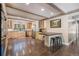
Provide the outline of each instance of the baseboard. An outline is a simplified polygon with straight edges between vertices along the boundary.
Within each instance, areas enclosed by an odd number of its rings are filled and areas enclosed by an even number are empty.
[[[66,46],[69,46],[69,43],[63,42],[62,44]]]
[[[76,40],[73,40],[69,42],[68,43],[64,42],[61,44],[68,46],[73,42]]]

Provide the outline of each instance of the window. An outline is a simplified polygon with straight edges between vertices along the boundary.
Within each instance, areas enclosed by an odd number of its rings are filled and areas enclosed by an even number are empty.
[[[14,30],[19,31],[25,31],[25,25],[23,24],[15,24],[14,26]]]

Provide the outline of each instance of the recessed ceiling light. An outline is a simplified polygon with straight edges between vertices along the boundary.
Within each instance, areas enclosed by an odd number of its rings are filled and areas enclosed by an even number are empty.
[[[52,13],[51,11],[51,15],[54,15],[53,11]]]
[[[41,11],[42,11],[46,10],[42,8]]]
[[[31,3],[26,3],[28,5]]]

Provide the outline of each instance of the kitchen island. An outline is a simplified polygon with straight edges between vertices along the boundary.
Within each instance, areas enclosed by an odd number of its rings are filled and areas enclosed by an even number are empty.
[[[52,44],[50,43],[52,38],[61,37],[59,38],[63,39],[62,33],[53,33],[47,32],[49,33],[44,33],[42,34],[46,37],[44,37],[44,42],[45,46],[50,47],[50,45],[53,45],[53,41]]]

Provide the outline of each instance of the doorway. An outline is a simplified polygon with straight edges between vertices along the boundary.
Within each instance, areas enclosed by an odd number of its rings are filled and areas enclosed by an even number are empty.
[[[69,20],[68,25],[68,42],[70,43],[75,42],[76,45],[79,45],[79,15],[77,15],[73,17]]]
[[[79,45],[79,20],[77,20],[77,32],[76,30],[77,34],[77,42]]]

